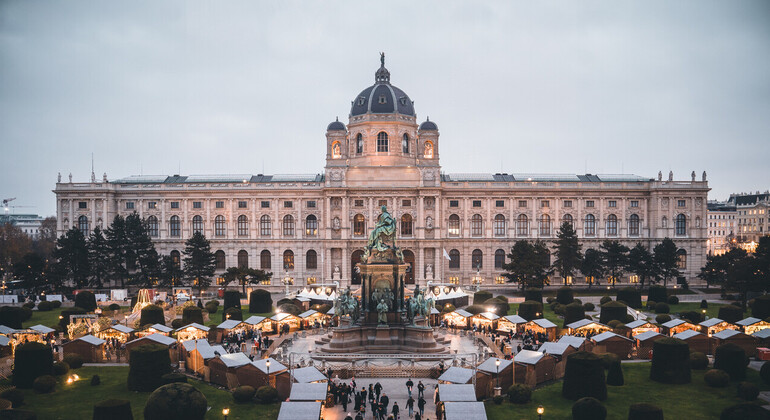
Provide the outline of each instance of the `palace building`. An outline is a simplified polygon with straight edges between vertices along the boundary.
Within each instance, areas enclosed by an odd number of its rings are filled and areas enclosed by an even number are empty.
[[[323,173],[307,175],[206,175],[134,176],[108,181],[106,176],[99,182],[92,173],[91,182],[56,182],[58,234],[74,226],[87,234],[96,226],[107,227],[116,215],[137,212],[147,223],[159,253],[179,259],[185,242],[196,231],[204,232],[216,253],[218,274],[232,266],[246,266],[274,272],[272,286],[282,287],[282,279],[289,279],[296,287],[338,280],[341,285],[361,283],[354,268],[367,242],[367,236],[383,204],[398,221],[397,241],[412,268],[406,282],[424,285],[428,280],[465,285],[480,283],[486,287],[505,286],[502,266],[512,245],[519,240],[542,240],[553,244],[561,222],[572,222],[585,249],[598,246],[605,239],[619,240],[631,248],[639,241],[650,249],[666,237],[672,238],[679,248],[682,279],[694,284],[706,258],[708,185],[705,172],[698,181],[693,172],[689,180],[673,180],[673,174],[653,178],[631,175],[483,173],[443,173],[440,164],[441,143],[438,124],[428,119],[419,123],[411,97],[391,83],[383,58],[373,84],[354,96],[347,124],[335,120],[326,129],[326,164]],[[618,283],[634,283],[635,277],[626,274]],[[552,277],[551,284],[562,283],[564,279]],[[567,282],[584,283],[586,279],[576,278]]]

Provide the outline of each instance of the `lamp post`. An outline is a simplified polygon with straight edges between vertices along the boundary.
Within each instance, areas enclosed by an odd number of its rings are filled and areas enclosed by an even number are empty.
[[[127,326],[127,323],[128,315],[124,315],[124,318],[125,326]]]
[[[541,404],[540,406],[538,406],[536,411],[538,415],[538,419],[541,420],[544,413],[544,408]]]
[[[501,395],[501,390],[499,382],[499,369],[501,362],[499,358],[498,357],[495,361],[496,371],[496,386],[494,389],[494,395],[497,396]]]
[[[267,384],[269,387],[270,383],[269,371],[270,365],[270,361],[268,358],[266,361],[267,379]]]
[[[229,408],[223,408],[222,412],[224,419],[225,420],[227,420],[227,418],[229,414]]]

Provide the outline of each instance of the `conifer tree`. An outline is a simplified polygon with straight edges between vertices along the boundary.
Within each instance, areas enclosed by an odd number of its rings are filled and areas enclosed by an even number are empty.
[[[557,239],[554,254],[555,258],[552,267],[561,274],[565,285],[567,284],[567,278],[574,276],[575,272],[579,269],[582,257],[581,248],[577,235],[571,223],[565,221],[561,226],[557,235]]]
[[[214,274],[216,269],[216,260],[215,256],[211,251],[210,243],[203,234],[199,232],[195,232],[192,237],[185,242],[185,248],[183,252],[184,270],[185,277],[201,290],[205,287],[208,287],[211,282],[211,278]]]

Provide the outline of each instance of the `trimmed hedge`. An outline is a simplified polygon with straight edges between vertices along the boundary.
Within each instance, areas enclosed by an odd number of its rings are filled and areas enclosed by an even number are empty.
[[[508,387],[507,394],[510,402],[514,404],[525,404],[531,401],[532,389],[528,386],[524,384],[515,384]]]
[[[445,304],[441,312],[448,313],[455,311],[456,309],[455,305],[451,304],[452,303],[448,303],[446,304]]]
[[[119,399],[108,399],[99,402],[94,405],[93,420],[133,420],[133,417],[129,400]]]
[[[607,374],[607,385],[616,386],[620,386],[624,385],[624,378],[622,369],[619,359],[611,364]]]
[[[56,380],[54,376],[48,375],[44,375],[36,378],[33,383],[32,387],[36,393],[44,394],[53,392],[55,388],[56,384]]]
[[[24,396],[23,392],[17,389],[13,388],[12,389],[8,389],[0,393],[0,398],[5,399],[12,402],[12,408],[17,408],[23,404],[24,400]]]
[[[762,364],[762,365],[759,372],[762,379],[766,384],[770,384],[770,362],[766,362]],[[2,397],[2,394],[0,394],[0,397]]]
[[[589,302],[586,303],[582,305],[585,311],[592,311],[595,309],[595,305],[593,303]]]
[[[752,403],[741,403],[725,408],[722,412],[718,420],[770,420],[770,412],[769,412],[760,406]]]
[[[564,329],[568,324],[584,319],[585,317],[585,310],[583,306],[577,303],[572,303],[564,306]]]
[[[744,350],[740,347],[732,343],[727,343],[719,346],[715,349],[714,356],[714,368],[723,370],[729,374],[732,380],[738,380],[745,379],[746,375],[746,367],[748,360]]]
[[[770,295],[766,294],[755,298],[751,306],[752,312],[752,316],[760,319],[764,319],[770,317]]]
[[[527,288],[524,292],[524,297],[525,301],[534,301],[538,302],[542,304],[543,300],[542,293],[542,289],[538,288]]]
[[[176,318],[171,321],[171,327],[176,330],[186,325],[183,321],[182,319]]]
[[[608,303],[601,305],[600,318],[600,323],[606,324],[612,320],[617,320],[623,322],[627,313],[627,307],[625,304],[618,302],[608,302]]]
[[[227,319],[239,320],[243,320],[242,312],[240,308],[232,307],[226,309],[222,314],[222,321],[225,321]],[[301,312],[297,312],[297,313],[293,315],[297,315]],[[297,307],[291,304],[295,308]],[[284,311],[287,312],[289,311]],[[228,317],[229,314],[229,319]]]
[[[580,399],[573,404],[572,409],[572,420],[605,420],[607,416],[607,410],[598,399],[590,397],[586,397]]]
[[[58,361],[53,364],[53,375],[56,376],[61,376],[66,374],[70,369],[69,365],[65,362],[61,361]]]
[[[657,340],[653,344],[653,356],[650,371],[650,379],[657,382],[675,384],[691,383],[691,370],[689,362],[689,345],[683,341],[672,337],[668,337]]]
[[[670,313],[670,307],[667,303],[661,302],[655,304],[655,313],[658,314],[666,314]]]
[[[730,323],[734,323],[742,319],[743,319],[743,310],[741,307],[733,305],[728,305],[720,307],[718,314],[718,318]]]
[[[604,295],[600,300],[600,306],[610,302],[612,302],[612,298],[610,296]]]
[[[82,315],[88,312],[84,309],[76,306],[71,308],[62,310],[61,313],[62,318],[59,320],[59,324],[61,327],[62,331],[67,331],[67,326],[70,322],[70,315]]]
[[[535,301],[526,300],[520,304],[518,308],[518,315],[525,319],[529,321],[535,319],[542,317],[543,311],[543,305],[541,302]],[[542,315],[537,316],[538,313]]]
[[[556,299],[558,302],[564,305],[567,305],[573,302],[574,298],[574,292],[571,287],[564,286],[557,290]]]
[[[660,314],[655,317],[656,324],[663,324],[672,320],[671,316],[667,314]]]
[[[144,410],[144,416],[145,420],[203,420],[206,414],[207,408],[207,400],[204,394],[191,385],[186,383],[170,383],[162,386],[153,391],[146,403]]]
[[[695,325],[697,325],[704,321],[703,320],[701,313],[694,311],[686,311],[688,312],[684,312],[680,313],[680,317],[690,322]]]
[[[729,384],[730,378],[729,374],[723,370],[717,369],[711,369],[704,374],[704,380],[708,386],[716,388],[721,388],[725,387]]]
[[[634,309],[638,309],[642,307],[641,293],[638,289],[631,287],[626,287],[618,290],[617,295],[617,300],[625,302],[629,306]]]
[[[238,403],[246,403],[251,401],[254,397],[256,393],[256,389],[247,385],[243,385],[245,386],[240,386],[235,389],[232,393],[234,401]]]
[[[660,407],[647,403],[635,403],[637,404],[632,404],[629,408],[628,420],[664,420],[663,411]]]
[[[668,297],[667,303],[671,305],[675,305],[679,304],[679,300],[678,296],[674,295],[672,295]]]
[[[666,287],[658,285],[654,285],[649,287],[648,292],[648,301],[663,302],[668,302],[668,295]]]
[[[258,388],[256,392],[256,397],[261,404],[269,404],[277,400],[278,396],[277,390],[274,387],[267,385]]]
[[[38,305],[38,311],[43,312],[52,311],[53,307],[52,303],[47,301],[41,301]]]
[[[187,383],[187,376],[183,374],[179,373],[175,373],[171,372],[173,373],[169,373],[162,375],[161,379],[162,379],[164,386],[165,384],[174,383]]]
[[[165,318],[163,309],[159,306],[152,304],[145,307],[141,310],[140,325],[149,325],[158,324],[165,325]]]
[[[116,304],[117,303],[113,303],[108,306],[108,309],[114,311],[118,311],[121,309],[120,305]]]
[[[232,307],[241,308],[240,300],[241,296],[240,292],[236,290],[226,290],[224,293],[224,302],[223,309],[226,310]]]
[[[188,306],[183,309],[182,319],[183,325],[188,325],[192,323],[197,323],[202,325],[204,322],[203,317],[202,310],[196,306]]]
[[[480,291],[475,292],[473,296],[473,304],[475,305],[479,304],[482,304],[488,300],[493,298],[493,294],[490,292],[482,290],[478,290]]]
[[[166,347],[154,344],[137,346],[130,351],[129,372],[127,382],[128,389],[134,391],[148,392],[153,391],[163,384],[162,376],[171,372],[169,351]]]
[[[70,369],[77,369],[83,366],[84,361],[82,356],[75,353],[71,353],[64,356],[63,361],[67,363]]]
[[[93,312],[97,307],[96,299],[94,293],[87,291],[80,291],[75,297],[74,306],[82,308],[89,312]]]
[[[95,375],[92,376],[90,383],[91,386],[97,386],[101,384],[101,381],[100,376],[95,374]]]
[[[699,352],[690,352],[690,363],[691,369],[698,370],[705,370],[708,366],[709,360],[706,354]]]
[[[486,308],[480,305],[473,304],[473,305],[468,306],[464,309],[468,312],[475,315],[480,313],[485,312]]]
[[[0,325],[4,325],[11,328],[16,329],[21,329],[24,316],[22,307],[6,306],[2,306],[0,309]]]
[[[703,309],[707,309],[708,307],[708,303],[704,298],[700,303],[700,308]]]
[[[565,369],[565,373],[562,390],[562,396],[568,399],[576,400],[585,397],[593,397],[603,401],[607,398],[607,389],[604,371],[601,357],[597,354],[581,351],[568,355]]]
[[[758,396],[760,391],[758,386],[754,383],[743,381],[738,384],[737,389],[737,393],[738,397],[748,401],[755,401]]]
[[[267,313],[272,311],[272,303],[273,303],[271,295],[267,290],[261,289],[255,289],[250,293],[249,298],[249,313]]]
[[[53,355],[50,347],[38,342],[29,342],[16,347],[15,357],[12,382],[16,387],[24,389],[32,388],[36,377],[53,374]]]

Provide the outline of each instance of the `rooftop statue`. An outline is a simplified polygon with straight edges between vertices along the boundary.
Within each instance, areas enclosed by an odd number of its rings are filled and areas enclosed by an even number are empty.
[[[388,211],[384,204],[381,208],[381,214],[378,216],[376,224],[369,236],[368,242],[362,257],[362,261],[369,262],[370,257],[374,257],[372,262],[393,262],[404,263],[403,253],[396,245],[396,239],[395,235],[396,229],[396,221]]]

